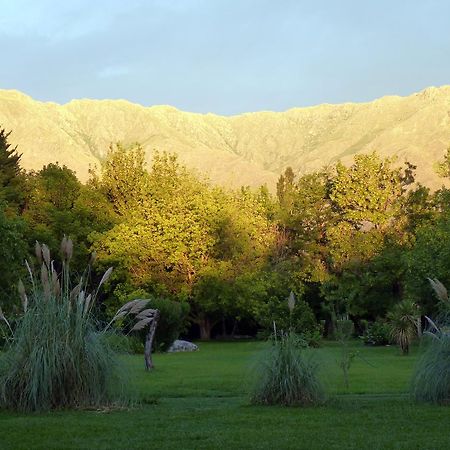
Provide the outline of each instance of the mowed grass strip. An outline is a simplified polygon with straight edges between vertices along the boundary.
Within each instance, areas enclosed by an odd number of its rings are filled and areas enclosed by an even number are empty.
[[[127,356],[127,365],[132,372],[132,376],[141,392],[160,397],[180,397],[193,396],[200,397],[245,396],[249,391],[249,387],[252,381],[256,364],[267,344],[262,342],[248,342],[226,343],[207,342],[199,344],[201,349],[198,353],[159,354],[155,355],[156,370],[150,374],[143,371],[143,359],[135,356]],[[326,342],[322,348],[310,350],[319,361],[321,368],[321,376],[331,394],[367,394],[404,393],[408,391],[412,372],[416,358],[417,349],[413,347],[411,356],[401,356],[397,347],[367,347],[355,340],[350,350],[357,353],[349,372],[350,386],[348,391],[344,386],[343,375],[339,365],[342,349],[334,342]]]
[[[97,448],[112,449],[151,448],[159,449],[290,448],[321,449],[348,448],[439,449],[450,448],[450,434],[445,431],[450,415],[450,408],[413,404],[406,394],[416,353],[402,358],[395,347],[371,348],[354,343],[354,349],[360,352],[350,370],[350,390],[345,390],[338,364],[340,348],[331,342],[315,352],[322,363],[322,374],[333,396],[325,407],[309,408],[258,407],[249,405],[247,393],[253,375],[252,368],[265,344],[258,342],[240,342],[236,343],[200,343],[201,349],[198,353],[155,355],[156,370],[152,373],[144,373],[142,356],[125,356],[137,393],[148,402],[137,408],[119,411],[60,411],[41,415],[35,414],[22,415],[0,412],[0,449],[28,449]]]

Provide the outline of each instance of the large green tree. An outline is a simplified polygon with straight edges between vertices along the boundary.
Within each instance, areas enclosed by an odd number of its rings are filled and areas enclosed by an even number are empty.
[[[31,248],[36,240],[47,244],[54,255],[58,254],[61,241],[64,235],[70,236],[74,243],[74,257],[72,261],[73,269],[83,269],[86,264],[91,245],[90,233],[104,231],[112,227],[116,220],[116,215],[102,193],[97,190],[92,184],[84,185],[78,180],[74,172],[66,167],[51,163],[45,166],[40,171],[28,173],[27,184],[26,206],[23,212],[23,216],[29,227],[28,239]]]
[[[0,201],[6,202],[9,209],[16,211],[22,207],[25,188],[24,175],[20,165],[21,156],[17,151],[17,147],[12,147],[8,140],[11,133],[0,128]]]
[[[17,153],[16,147],[12,147],[8,140],[11,134],[0,128],[0,274],[0,305],[8,311],[16,302],[17,291],[16,286],[23,271],[26,252],[25,234],[26,230],[25,224],[18,214],[23,207],[25,186],[24,175],[20,165],[20,159],[21,155]]]
[[[385,228],[393,224],[392,221],[397,218],[401,212],[402,204],[402,199],[406,191],[406,187],[414,182],[414,171],[415,167],[408,163],[403,167],[394,167],[394,159],[388,158],[382,159],[376,153],[356,155],[353,163],[349,168],[338,162],[336,169],[336,175],[331,179],[330,196],[333,206],[339,213],[342,219],[358,228],[365,227]]]
[[[123,210],[116,210],[120,220],[113,228],[105,232],[92,235],[95,249],[102,264],[114,264],[118,269],[115,276],[122,290],[127,286],[131,289],[143,288],[150,292],[163,293],[191,303],[191,319],[199,325],[203,337],[208,337],[214,324],[225,317],[238,315],[240,296],[230,293],[239,291],[237,280],[242,274],[254,269],[267,257],[271,243],[272,228],[263,207],[254,196],[245,191],[233,193],[212,187],[192,175],[173,156],[166,153],[155,154],[150,172],[145,171],[140,153],[117,147],[115,151],[124,153],[120,158],[113,154],[114,165],[107,160],[104,166],[109,168],[96,182],[99,190],[104,193],[114,208],[114,202],[124,206]],[[141,187],[133,193],[111,188],[111,179],[115,186],[125,186],[126,167],[141,167],[142,171],[139,179],[134,180]],[[112,170],[118,171],[111,177]]]
[[[401,281],[405,268],[400,257],[410,242],[411,230],[428,215],[427,193],[420,189],[410,190],[414,177],[414,167],[410,164],[396,165],[393,159],[383,159],[375,153],[357,156],[349,167],[339,163],[333,168],[327,168],[317,173],[303,176],[288,183],[289,203],[281,193],[286,185],[286,173],[278,182],[279,213],[278,218],[282,244],[277,254],[279,262],[290,260],[288,266],[293,276],[304,283],[304,297],[319,317],[323,317],[321,311],[328,317],[350,313],[357,317],[372,318],[385,314],[391,303],[399,300],[403,292]]]
[[[143,204],[143,202],[149,191],[148,182],[148,173],[146,169],[145,156],[143,148],[138,143],[127,146],[118,143],[114,145],[111,145],[105,159],[102,161],[100,174],[94,173],[90,183],[102,191],[109,201],[116,213],[121,216],[125,216]]]
[[[0,305],[4,311],[10,312],[18,304],[18,300],[17,284],[20,278],[24,276],[24,263],[27,253],[27,248],[25,238],[26,227],[23,221],[18,217],[11,217],[11,215],[5,213],[5,205],[0,203],[0,300]]]

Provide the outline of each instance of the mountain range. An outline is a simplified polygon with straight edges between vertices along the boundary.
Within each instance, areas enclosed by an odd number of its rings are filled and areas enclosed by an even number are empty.
[[[12,132],[9,139],[22,155],[22,165],[27,169],[39,169],[46,164],[57,161],[74,170],[82,181],[87,180],[89,167],[98,166],[111,143],[121,142],[125,145],[138,142],[143,145],[149,164],[155,150],[177,153],[181,162],[218,184],[235,187],[243,185],[256,186],[266,184],[273,189],[280,174],[290,165],[298,175],[307,173],[339,161],[349,164],[355,154],[376,150],[383,156],[396,156],[399,163],[407,160],[417,166],[417,180],[434,189],[443,184],[434,171],[434,164],[441,159],[450,142],[450,86],[428,88],[406,97],[388,96],[366,103],[323,104],[311,107],[295,108],[282,112],[263,111],[231,116],[185,112],[170,106],[156,106],[146,107],[123,100],[100,100],[80,99],[61,105],[51,102],[40,102],[16,90],[0,90],[0,126]]]

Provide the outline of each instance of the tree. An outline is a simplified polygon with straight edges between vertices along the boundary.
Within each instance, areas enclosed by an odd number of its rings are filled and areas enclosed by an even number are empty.
[[[432,315],[436,313],[436,306],[431,293],[427,278],[437,278],[442,281],[445,285],[450,285],[450,216],[449,211],[443,211],[435,220],[425,223],[416,229],[414,244],[404,255],[404,259],[406,267],[405,274],[405,294],[419,304],[425,315]]]
[[[340,214],[341,218],[358,228],[371,226],[382,229],[391,225],[394,218],[398,217],[401,211],[401,201],[406,189],[414,180],[413,170],[416,168],[407,162],[404,168],[392,168],[394,160],[387,158],[383,160],[375,153],[365,155],[356,155],[352,166],[347,167],[339,162],[336,167],[336,176],[331,180],[330,198],[335,209]]]
[[[116,265],[116,282],[134,289],[140,288],[184,301],[189,301],[191,305],[191,320],[199,325],[204,338],[208,338],[215,323],[227,317],[235,318],[248,311],[243,301],[251,301],[238,281],[242,275],[255,270],[267,259],[272,243],[272,227],[263,204],[254,195],[247,191],[232,193],[211,186],[195,177],[179,164],[176,157],[167,153],[155,154],[151,170],[148,174],[142,166],[142,159],[140,153],[129,153],[121,159],[111,152],[107,158],[112,158],[115,164],[105,160],[104,167],[109,167],[106,182],[104,176],[94,181],[97,187],[106,197],[120,218],[113,228],[104,232],[91,234],[101,264]],[[135,193],[125,192],[127,167],[140,167],[143,171],[137,183],[141,186]],[[113,205],[117,200],[122,207],[118,209]],[[122,171],[122,162],[126,167]]]
[[[279,203],[282,208],[289,210],[292,205],[292,198],[294,191],[294,184],[295,176],[292,168],[288,167],[285,171],[279,178],[277,185],[277,195]]]
[[[148,173],[145,166],[145,156],[143,148],[137,143],[127,147],[119,143],[111,145],[105,159],[102,163],[100,177],[94,173],[91,183],[102,190],[118,215],[122,216],[126,216],[137,207],[142,204],[148,192]]]
[[[175,157],[167,154],[155,154],[152,169],[149,174],[143,165],[143,156],[139,148],[127,151],[118,148],[108,155],[101,178],[95,181],[95,185],[104,195],[118,215],[119,221],[110,230],[92,234],[93,246],[102,264],[113,264],[117,266],[116,281],[134,288],[144,288],[151,292],[163,292],[167,295],[183,300],[188,298],[201,270],[207,263],[214,245],[212,230],[217,208],[212,190],[205,184],[192,177],[184,168],[178,165]],[[134,186],[129,187],[128,172],[130,168],[139,169],[134,179]]]
[[[304,298],[304,285],[295,280],[291,273],[285,270],[276,270],[272,271],[261,271],[257,280],[253,281],[254,285],[260,284],[260,291],[252,305],[254,316],[259,326],[263,328],[266,332],[273,330],[274,321],[278,330],[286,332],[291,331],[303,336],[306,341],[315,342],[320,338],[321,334],[317,321],[311,308]],[[294,296],[294,290],[296,299],[293,307],[289,306],[288,299],[291,292]]]
[[[435,168],[437,173],[441,176],[441,177],[446,178],[450,177],[450,147],[448,147],[444,156],[443,160],[437,163]]]
[[[90,184],[86,186],[82,185],[73,171],[64,166],[56,164],[48,164],[39,171],[28,174],[27,181],[28,186],[25,207],[23,216],[30,228],[28,239],[31,247],[37,241],[46,243],[55,255],[59,250],[59,244],[64,235],[70,236],[75,243],[76,253],[72,262],[74,270],[81,269],[85,266],[90,250],[90,244],[89,235],[93,232],[99,232],[112,227],[115,222],[116,215],[102,193],[101,193]]]
[[[24,237],[26,229],[25,223],[18,215],[19,210],[23,207],[24,185],[24,177],[19,163],[21,157],[8,141],[9,134],[4,129],[0,129],[0,274],[0,302],[6,310],[10,309],[17,294],[16,285],[22,273],[23,262],[26,252],[26,243]]]
[[[255,302],[261,293],[261,285],[258,278],[258,274],[266,265],[274,244],[275,230],[267,215],[267,211],[264,204],[260,203],[259,198],[247,190],[242,190],[231,195],[224,192],[217,192],[219,209],[216,214],[216,218],[213,228],[215,243],[208,262],[201,274],[191,300],[195,310],[204,312],[195,319],[201,330],[212,329],[213,325],[221,320],[230,319],[234,324],[233,329],[235,329],[239,320],[245,318],[251,318]],[[212,314],[203,314],[209,310]]]
[[[9,206],[12,210],[16,210],[21,207],[23,203],[24,187],[24,179],[20,163],[21,155],[17,153],[17,147],[11,147],[11,145],[8,141],[11,132],[6,132],[5,129],[0,129],[0,201],[7,202]]]
[[[328,255],[328,265],[332,278],[322,291],[330,309],[341,314],[350,314],[373,319],[377,312],[385,312],[389,305],[384,304],[377,299],[377,291],[380,296],[387,292],[397,290],[399,278],[379,276],[374,269],[381,270],[381,274],[386,274],[387,268],[380,266],[380,255],[388,248],[399,249],[408,242],[407,228],[410,224],[404,214],[407,195],[407,186],[412,183],[414,166],[408,163],[402,168],[392,166],[394,161],[388,158],[383,160],[375,153],[366,155],[357,155],[353,164],[349,167],[337,163],[335,176],[330,177],[328,186],[331,206],[335,214],[335,220],[328,227],[326,232]],[[369,298],[376,303],[368,305]],[[398,275],[398,267],[394,271]],[[372,264],[378,259],[378,264]],[[387,298],[393,298],[391,293]]]
[[[23,221],[18,217],[11,217],[6,214],[4,205],[0,204],[0,271],[1,275],[0,280],[0,304],[6,312],[11,311],[12,307],[16,304],[16,298],[18,298],[17,287],[17,283],[24,272],[23,267],[23,262],[27,254],[27,250],[25,236],[26,227]]]

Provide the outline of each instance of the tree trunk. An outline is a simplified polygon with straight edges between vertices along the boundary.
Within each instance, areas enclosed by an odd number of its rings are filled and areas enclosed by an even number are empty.
[[[223,316],[222,321],[222,338],[226,338],[227,334],[226,327],[225,319]]]
[[[152,359],[152,352],[153,342],[158,322],[160,314],[158,310],[155,310],[155,313],[153,319],[150,324],[148,333],[146,337],[144,352],[145,366],[146,370],[150,370],[154,368],[154,365]]]
[[[200,338],[203,340],[210,340],[211,338],[211,332],[213,325],[210,319],[206,317],[199,320],[200,334]]]
[[[237,321],[238,320],[234,319],[232,331],[231,333],[231,337],[234,338],[236,333],[237,327]]]
[[[404,344],[401,346],[402,352],[403,355],[408,355],[409,353],[409,344]]]

